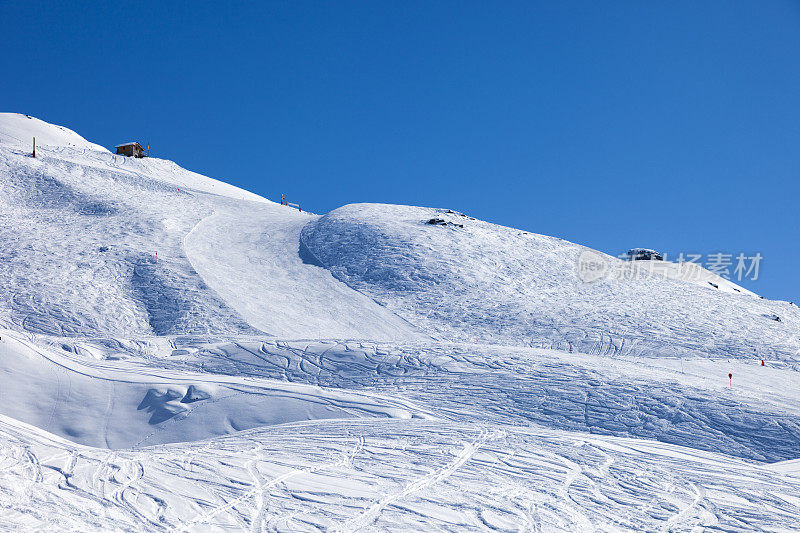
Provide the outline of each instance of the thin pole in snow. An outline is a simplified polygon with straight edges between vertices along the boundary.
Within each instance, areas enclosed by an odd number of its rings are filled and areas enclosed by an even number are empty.
[[[33,150],[32,155],[35,159],[36,157],[36,150],[35,137],[33,137]]]
[[[732,390],[732,373],[730,373],[728,374],[729,380],[729,385]]]

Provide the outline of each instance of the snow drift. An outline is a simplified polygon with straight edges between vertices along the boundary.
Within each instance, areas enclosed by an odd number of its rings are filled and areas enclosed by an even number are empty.
[[[111,364],[94,361],[75,362],[59,352],[38,348],[24,339],[2,331],[0,343],[0,403],[4,414],[81,444],[114,449],[139,447],[165,443],[200,440],[257,427],[307,420],[360,417],[427,417],[423,412],[393,400],[382,399],[366,394],[331,390],[325,391],[313,386],[265,380],[249,381],[184,372],[156,372],[132,362],[115,361]]]

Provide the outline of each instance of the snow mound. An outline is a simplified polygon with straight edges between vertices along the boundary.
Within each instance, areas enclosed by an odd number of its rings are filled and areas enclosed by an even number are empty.
[[[34,136],[38,146],[59,147],[65,147],[90,150],[109,153],[106,148],[88,141],[75,132],[65,127],[47,123],[37,118],[26,115],[14,113],[0,113],[0,144],[21,148],[31,152]]]
[[[391,417],[408,418],[427,415],[401,402],[379,398],[366,394],[341,391],[325,391],[313,386],[276,381],[239,379],[186,372],[167,372],[148,369],[132,362],[114,361],[109,363],[80,361],[40,347],[4,330],[0,342],[0,413],[80,444],[113,449],[200,440],[257,427],[307,420],[362,417]]]
[[[496,344],[526,345],[592,353],[705,354],[738,358],[760,357],[795,359],[800,347],[795,333],[800,326],[800,311],[787,302],[768,301],[743,292],[717,290],[708,283],[711,272],[688,281],[674,273],[678,266],[664,262],[667,276],[654,271],[648,275],[639,275],[631,279],[610,275],[592,281],[578,272],[582,254],[589,253],[604,260],[611,271],[631,267],[640,269],[639,274],[648,274],[639,262],[625,262],[554,237],[544,236],[483,222],[451,211],[384,204],[351,204],[335,210],[303,228],[302,243],[322,265],[326,266],[337,278],[377,301],[438,339]],[[765,316],[780,315],[781,322],[766,319]],[[433,224],[435,218],[445,222]]]

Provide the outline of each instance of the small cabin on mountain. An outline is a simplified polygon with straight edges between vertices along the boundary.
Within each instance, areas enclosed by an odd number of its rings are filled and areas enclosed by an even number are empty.
[[[139,158],[148,157],[141,145],[137,142],[128,142],[116,146],[116,154]]]
[[[663,261],[663,257],[662,254],[654,250],[642,248],[634,248],[627,251],[628,260],[631,261],[654,260],[659,261]]]

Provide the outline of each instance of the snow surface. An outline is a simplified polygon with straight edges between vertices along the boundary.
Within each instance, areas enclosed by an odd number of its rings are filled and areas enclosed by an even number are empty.
[[[319,218],[159,160],[118,157],[69,130],[22,115],[0,115],[0,529],[96,531],[516,530],[790,530],[800,528],[800,315],[793,303],[765,300],[698,267],[662,262],[624,262],[566,241],[491,224],[443,209],[371,204],[347,205]],[[588,282],[577,267],[587,255],[606,266],[609,274]],[[35,135],[39,144],[35,160],[26,141]]]
[[[339,282],[325,269],[310,263],[300,253],[300,233],[304,225],[317,217],[296,211],[259,205],[236,204],[229,209],[220,209],[196,225],[185,239],[185,250],[192,265],[208,285],[249,323],[262,331],[285,338],[358,338],[378,340],[417,340],[427,338],[413,326],[367,297]],[[231,253],[231,250],[246,250],[246,253]]]
[[[3,145],[26,149],[31,153],[33,146],[33,140],[35,136],[37,146],[66,147],[96,151],[109,153],[107,149],[99,145],[87,141],[75,132],[67,128],[48,123],[32,116],[14,113],[0,113],[0,141]]]
[[[760,299],[748,291],[739,293],[715,289],[707,283],[711,278],[728,288],[737,287],[696,265],[685,265],[687,280],[681,277],[678,265],[661,261],[626,262],[590,250],[593,255],[604,257],[614,271],[627,269],[628,277],[609,276],[590,283],[580,278],[577,267],[582,254],[589,249],[560,239],[506,228],[440,209],[378,204],[354,204],[338,208],[303,228],[302,243],[339,279],[387,307],[438,339],[546,347],[609,354],[713,355],[746,358],[793,359],[800,348],[800,310],[793,304]],[[426,224],[433,217],[451,222],[447,226]],[[769,318],[778,315],[781,323]]]
[[[114,449],[209,438],[255,427],[305,420],[370,416],[407,418],[428,416],[423,412],[391,400],[382,400],[363,393],[320,389],[313,386],[275,381],[240,380],[200,373],[153,371],[149,367],[126,361],[75,361],[58,352],[43,350],[9,332],[4,332],[0,352],[0,373],[11,378],[3,381],[0,399],[5,414],[81,444]]]

